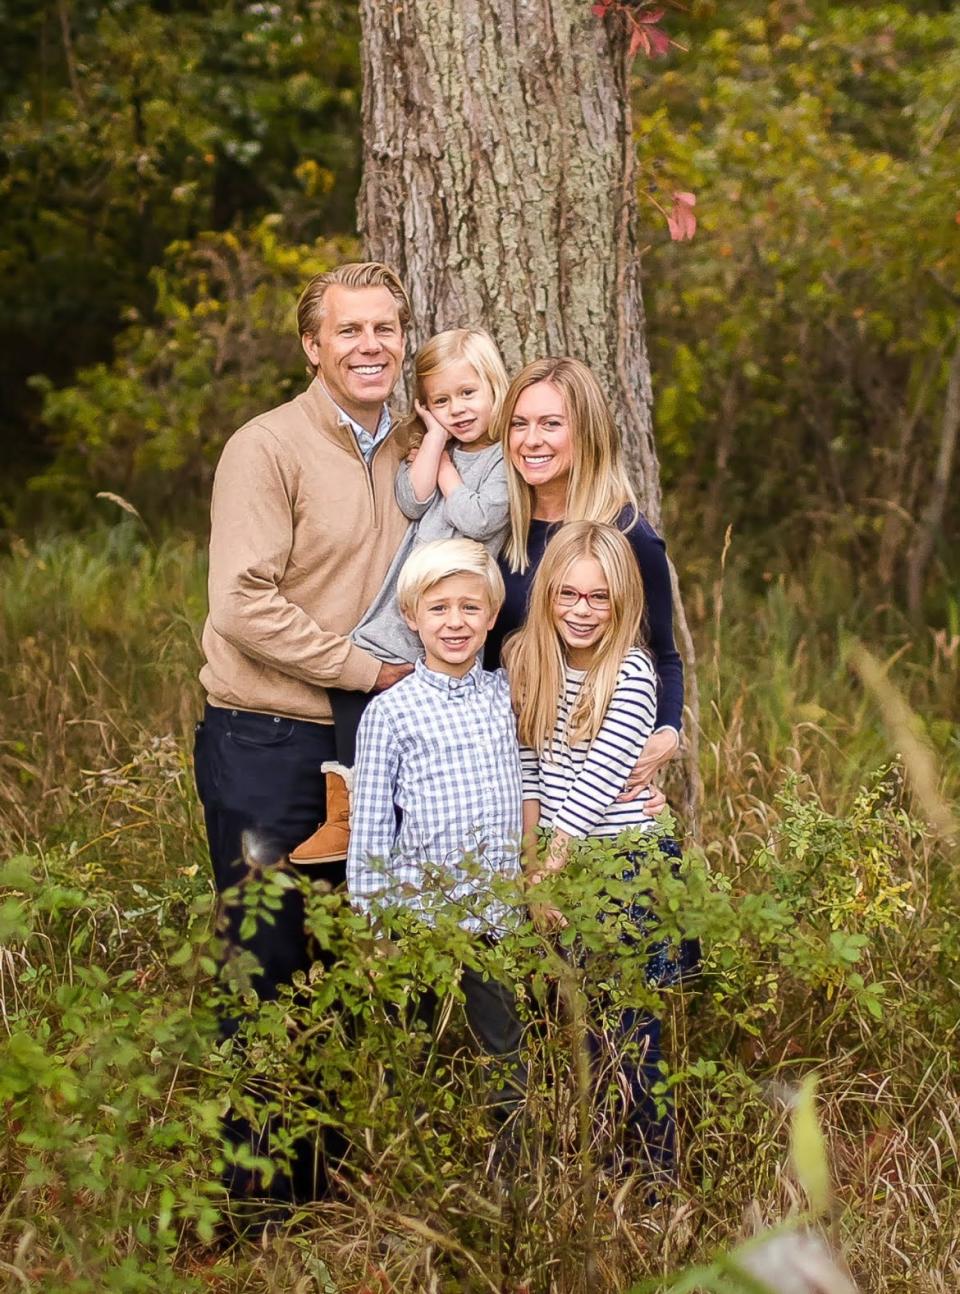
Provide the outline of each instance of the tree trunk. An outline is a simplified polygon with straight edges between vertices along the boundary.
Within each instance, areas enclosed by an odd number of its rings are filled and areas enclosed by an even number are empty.
[[[510,372],[536,357],[570,354],[588,363],[605,387],[623,433],[625,450],[644,511],[654,527],[660,525],[660,483],[651,420],[652,398],[636,237],[637,216],[627,54],[622,30],[593,16],[588,0],[388,0],[361,0],[362,31],[364,168],[360,199],[360,223],[368,256],[396,267],[412,296],[415,345],[444,328],[481,323],[495,336]],[[696,684],[689,634],[678,602],[681,650],[685,650],[688,694],[685,806],[694,813],[698,804]]]

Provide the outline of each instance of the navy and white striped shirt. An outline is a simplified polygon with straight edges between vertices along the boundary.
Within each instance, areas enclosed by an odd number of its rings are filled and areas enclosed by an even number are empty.
[[[425,911],[439,901],[464,906],[463,926],[476,930],[502,927],[506,914],[502,906],[490,900],[489,877],[518,875],[522,791],[519,752],[506,672],[485,672],[479,661],[463,679],[430,670],[420,659],[412,673],[370,702],[359,726],[346,883],[352,902],[367,912],[377,901]],[[403,815],[398,828],[394,805]]]
[[[559,829],[573,836],[617,837],[627,829],[651,829],[656,823],[643,809],[650,792],[645,792],[632,802],[616,803],[645,743],[654,729],[657,703],[656,675],[649,655],[641,649],[632,649],[623,661],[611,700],[597,735],[591,743],[579,742],[571,746],[566,739],[567,723],[587,672],[566,667],[564,688],[554,728],[552,745],[540,756],[529,747],[521,747],[524,800],[540,800],[539,826]]]

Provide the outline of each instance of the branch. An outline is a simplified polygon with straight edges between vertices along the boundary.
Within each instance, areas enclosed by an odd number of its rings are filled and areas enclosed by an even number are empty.
[[[925,574],[932,554],[936,537],[941,528],[946,507],[950,480],[960,424],[960,333],[951,363],[940,436],[940,446],[928,503],[918,524],[917,531],[908,554],[907,593],[908,606],[912,616],[918,617],[921,607]]]
[[[69,15],[66,0],[57,0],[57,10],[60,24],[66,67],[71,90],[81,109],[85,107],[84,97],[82,93],[73,50],[73,46]]]

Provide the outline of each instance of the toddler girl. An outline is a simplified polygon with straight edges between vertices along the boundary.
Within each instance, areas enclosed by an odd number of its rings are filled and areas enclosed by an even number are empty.
[[[638,645],[644,607],[642,578],[628,539],[613,526],[580,520],[562,526],[548,544],[532,585],[527,620],[504,652],[517,714],[523,776],[523,821],[529,882],[535,887],[547,874],[563,870],[574,841],[588,839],[616,840],[624,831],[652,830],[656,824],[644,809],[646,796],[625,803],[617,800],[655,723],[657,704],[656,672],[649,654]],[[628,1134],[655,1173],[668,1169],[673,1157],[673,1117],[659,1114],[650,1089],[659,1078],[660,1022],[636,1010],[623,1011],[616,1028]],[[672,976],[664,946],[645,952],[648,980],[665,984]],[[534,900],[530,909],[538,924],[548,929],[564,922],[558,911]],[[628,914],[642,948],[652,918],[639,902]],[[546,834],[545,856],[538,860],[533,834],[539,826]],[[633,875],[634,861],[627,848],[623,854],[625,879]],[[627,1043],[635,1061],[622,1054]]]
[[[418,544],[461,536],[481,542],[496,557],[507,535],[509,508],[502,450],[490,435],[509,383],[500,354],[488,333],[478,329],[456,329],[438,333],[418,351],[415,362],[415,411],[396,430],[409,455],[398,471],[395,489],[397,503],[412,523],[388,571],[381,590],[350,638],[382,662],[413,664],[422,654],[421,642],[405,621],[396,602],[397,574]],[[329,688],[335,728],[338,761],[321,765],[326,777],[327,821],[290,855],[296,863],[319,863],[345,859],[349,842],[349,800],[357,726],[373,694]]]

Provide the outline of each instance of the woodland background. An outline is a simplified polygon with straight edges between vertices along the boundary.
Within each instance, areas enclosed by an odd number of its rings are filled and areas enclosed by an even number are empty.
[[[253,1289],[468,1288],[493,1248],[514,1287],[576,1289],[602,1230],[602,1288],[662,1276],[799,1204],[787,1169],[781,1087],[815,1069],[836,1186],[834,1232],[864,1290],[941,1294],[960,1285],[957,862],[950,808],[960,777],[957,719],[960,606],[956,441],[960,410],[960,16],[955,5],[691,0],[661,22],[678,46],[634,65],[634,116],[644,228],[644,286],[666,532],[701,657],[704,885],[685,901],[709,938],[704,987],[669,1004],[672,1076],[683,1106],[683,1187],[662,1217],[612,1190],[587,1210],[576,1165],[542,1184],[555,1226],[473,1232],[451,1182],[476,1188],[476,1164],[452,1151],[439,1180],[394,1174],[259,1253],[221,1256],[207,1247],[217,1204],[209,1178],[219,1079],[190,1014],[208,974],[206,857],[189,771],[211,474],[224,438],[249,415],[295,394],[305,378],[292,318],[297,289],[310,274],[356,255],[354,204],[360,163],[358,17],[347,0],[256,3],[2,0],[0,56],[0,651],[4,729],[0,736],[0,1099],[4,1108],[2,1289]],[[664,218],[676,190],[696,193],[697,235],[673,243]]]

